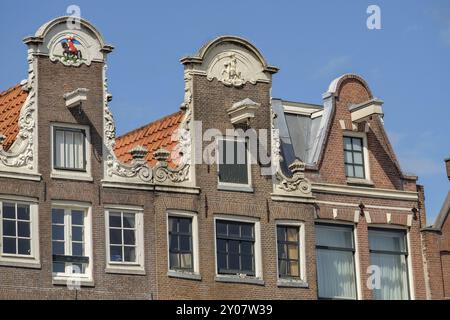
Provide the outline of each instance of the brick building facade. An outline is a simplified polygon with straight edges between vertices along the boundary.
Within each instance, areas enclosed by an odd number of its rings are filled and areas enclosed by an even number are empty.
[[[426,226],[422,187],[416,184],[417,178],[402,172],[383,126],[382,101],[374,97],[367,83],[357,75],[348,74],[333,80],[323,98],[323,106],[271,98],[272,77],[279,69],[268,64],[258,49],[242,38],[231,36],[220,37],[204,45],[196,55],[181,59],[185,72],[185,97],[179,112],[116,138],[114,118],[107,105],[112,99],[107,86],[107,55],[113,51],[95,27],[83,19],[79,29],[68,28],[66,16],[45,23],[34,36],[24,39],[28,49],[29,77],[19,85],[0,94],[0,128],[1,132],[0,165],[1,237],[0,244],[0,297],[4,299],[128,299],[419,299],[447,297],[448,263],[446,259],[448,229],[420,231]],[[440,251],[443,276],[436,278],[429,268],[436,268]],[[249,132],[258,133],[257,140]]]

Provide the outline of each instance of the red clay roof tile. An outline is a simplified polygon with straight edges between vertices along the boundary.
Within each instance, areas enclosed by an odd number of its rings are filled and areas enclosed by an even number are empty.
[[[21,109],[26,100],[29,94],[21,88],[23,87],[19,84],[1,93],[0,94],[0,134],[2,134],[6,137],[3,143],[3,147],[6,151],[9,149],[15,140],[19,131],[18,121],[19,119]]]

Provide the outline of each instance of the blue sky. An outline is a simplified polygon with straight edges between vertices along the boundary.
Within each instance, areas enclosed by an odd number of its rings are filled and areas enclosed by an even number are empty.
[[[188,1],[99,1],[23,0],[19,1],[0,1],[0,91],[26,78],[26,48],[21,41],[23,37],[33,34],[42,23],[57,16],[65,15],[68,5],[75,4],[80,7],[82,16],[97,26],[108,42],[117,47],[109,60],[109,73],[110,89],[114,96],[111,107],[115,115],[119,133],[123,133],[169,113],[177,111],[183,97],[183,70],[178,60],[183,56],[192,54],[207,41],[221,34],[235,34],[247,38],[259,48],[270,63],[281,68],[280,72],[274,77],[273,97],[305,102],[319,103],[331,80],[343,73],[352,72],[362,75],[368,82],[375,96],[384,100],[385,124],[404,171],[415,173],[420,176],[419,182],[425,185],[427,211],[430,224],[439,211],[449,187],[444,168],[443,159],[450,156],[450,101],[450,4],[449,0],[413,1],[350,0],[342,1],[208,1],[204,0]],[[375,4],[381,8],[382,30],[368,30],[366,26],[367,6]]]

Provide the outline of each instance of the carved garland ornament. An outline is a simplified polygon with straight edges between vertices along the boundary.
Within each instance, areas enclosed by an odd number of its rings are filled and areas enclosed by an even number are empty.
[[[192,88],[192,78],[188,75],[185,76],[185,98],[181,108],[185,110],[185,115],[179,128],[171,139],[178,141],[178,143],[172,154],[174,161],[177,165],[176,169],[169,168],[167,160],[170,156],[169,152],[163,149],[156,151],[154,155],[158,163],[155,167],[151,168],[144,159],[148,152],[144,147],[140,146],[130,151],[133,157],[133,161],[131,165],[124,164],[119,161],[115,155],[114,150],[116,131],[114,119],[108,105],[110,98],[108,91],[106,72],[107,68],[105,64],[104,71],[104,127],[105,143],[108,153],[106,163],[106,172],[109,177],[117,176],[124,178],[139,178],[142,182],[157,183],[162,183],[166,182],[179,183],[189,180],[191,152],[191,146],[190,125],[192,110]]]
[[[21,110],[18,124],[19,128],[19,132],[16,140],[9,150],[5,151],[0,143],[0,162],[7,167],[16,167],[14,168],[26,167],[30,170],[34,170],[34,137],[36,102],[36,87],[34,65],[34,59],[31,52],[28,57],[29,71],[28,80],[24,87],[24,89],[28,91],[28,96]]]

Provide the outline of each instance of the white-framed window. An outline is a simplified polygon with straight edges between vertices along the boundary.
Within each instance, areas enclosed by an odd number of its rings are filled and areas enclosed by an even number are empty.
[[[199,275],[199,251],[198,228],[198,218],[196,213],[184,211],[171,210],[167,212],[168,265],[169,275],[188,274]]]
[[[52,217],[52,268],[53,278],[56,283],[58,280],[67,281],[70,277],[81,281],[92,282],[92,277],[93,258],[92,251],[92,225],[91,208],[89,204],[73,202],[54,202],[52,206],[51,219]]]
[[[365,133],[359,132],[346,131],[343,137],[345,174],[349,181],[355,180],[366,181],[370,181],[370,175],[369,156],[367,142],[367,137]]]
[[[370,264],[378,269],[380,278],[380,288],[373,288],[373,298],[377,300],[406,300],[410,299],[409,284],[408,259],[409,261],[407,230],[402,229],[384,228],[371,228],[369,230],[369,240]]]
[[[236,278],[238,279],[253,278],[262,280],[262,262],[261,247],[260,220],[253,218],[221,215],[214,217],[215,231],[216,267],[216,279]]]
[[[357,280],[355,254],[354,227],[350,225],[328,224],[320,223],[316,225],[316,244],[318,295],[319,299],[357,299]]]
[[[90,153],[91,148],[89,127],[75,124],[52,123],[51,126],[51,148],[52,170],[51,176],[54,178],[63,178],[81,180],[92,180],[91,174]]]
[[[143,208],[139,207],[121,206],[107,206],[105,213],[106,239],[107,249],[106,251],[107,265],[106,271],[112,273],[136,273],[141,274],[145,272],[144,265],[144,242]]]
[[[5,265],[29,267],[40,267],[39,255],[38,216],[38,207],[37,203],[16,197],[9,199],[0,199],[0,265]]]
[[[299,282],[306,283],[306,264],[305,241],[305,230],[304,223],[298,221],[286,220],[277,220],[276,223],[277,258],[277,266],[279,283],[288,282]]]
[[[217,159],[218,181],[218,189],[225,190],[251,192],[253,192],[251,174],[251,156],[247,139],[242,137],[228,136],[224,137],[217,137]]]

